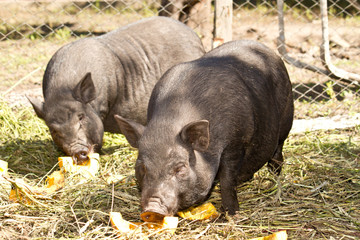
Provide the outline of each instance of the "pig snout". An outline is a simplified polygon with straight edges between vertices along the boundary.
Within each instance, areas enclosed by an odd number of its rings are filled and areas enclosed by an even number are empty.
[[[163,215],[164,216],[172,216],[177,213],[178,207],[178,199],[172,190],[168,190],[162,189],[162,194],[155,194],[149,197],[144,197],[141,205],[142,205],[143,212],[151,212]]]
[[[168,210],[166,206],[162,203],[161,199],[156,197],[152,197],[154,198],[150,198],[144,205],[143,203],[143,212],[151,212],[159,214],[166,216],[166,215],[170,215]]]
[[[77,151],[79,152],[75,152],[73,158],[75,160],[77,164],[87,160],[88,158],[88,156],[87,156],[89,152],[90,151]]]
[[[80,164],[85,161],[88,160],[88,156],[93,150],[91,146],[83,145],[75,145],[71,150],[71,155],[75,163],[76,164]]]

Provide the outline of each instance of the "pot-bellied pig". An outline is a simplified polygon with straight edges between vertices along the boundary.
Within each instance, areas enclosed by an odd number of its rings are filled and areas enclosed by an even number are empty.
[[[146,127],[136,122],[116,115],[119,126],[131,145],[139,150],[135,173],[141,189],[141,205],[144,212],[150,212],[166,215],[173,215],[178,211],[203,201],[208,197],[215,179],[219,177],[223,209],[233,214],[239,209],[236,190],[237,185],[252,178],[253,174],[267,163],[274,172],[280,173],[283,160],[282,149],[292,125],[293,117],[293,102],[291,82],[283,62],[273,51],[259,43],[251,41],[233,41],[225,44],[207,53],[200,59],[177,65],[166,72],[155,86],[150,99],[148,109],[148,122]]]
[[[66,154],[73,156],[74,161],[80,162],[86,159],[90,150],[100,151],[104,132],[121,133],[114,118],[114,114],[118,114],[132,120],[145,124],[146,120],[147,107],[151,92],[155,84],[166,70],[178,63],[197,59],[205,53],[200,39],[190,28],[175,20],[165,17],[152,17],[115,30],[101,36],[82,39],[66,45],[56,52],[48,64],[43,79],[43,88],[44,102],[28,97],[37,115],[44,120],[50,130],[54,142],[63,149]]]

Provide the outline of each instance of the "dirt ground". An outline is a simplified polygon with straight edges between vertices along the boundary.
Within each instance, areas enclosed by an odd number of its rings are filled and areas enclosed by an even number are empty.
[[[144,16],[150,16],[157,13],[142,10],[138,10],[143,15],[130,13],[110,13],[96,12],[86,9],[74,14],[64,5],[49,4],[29,5],[27,9],[18,4],[5,5],[0,9],[0,15],[6,26],[22,26],[14,29],[25,36],[27,30],[32,29],[33,33],[30,37],[23,37],[19,40],[6,40],[0,42],[0,79],[0,92],[5,100],[12,105],[21,105],[30,106],[25,96],[28,95],[42,98],[41,81],[47,63],[55,52],[62,46],[77,39],[66,31],[83,36],[93,33],[98,35],[142,18]],[[291,9],[287,13],[285,17],[285,34],[288,54],[292,57],[309,64],[324,69],[320,60],[321,28],[320,16],[316,13],[303,15]],[[357,111],[360,107],[359,101],[353,101],[359,95],[359,86],[353,87],[320,74],[307,70],[297,68],[290,64],[286,64],[291,79],[293,83],[294,98],[318,105],[320,101],[335,98],[342,100],[347,99],[353,102],[351,111]],[[329,18],[332,61],[338,67],[350,72],[360,74],[360,20],[354,17],[342,18]],[[267,45],[276,51],[277,47],[278,27],[278,17],[274,9],[235,9],[233,15],[233,40],[242,39],[250,39],[259,41]],[[343,101],[338,101],[322,112],[318,110],[322,107],[317,106],[310,114],[308,110],[309,106],[304,107],[300,104],[296,113],[296,118],[322,117],[330,115],[349,114],[348,107]],[[328,89],[326,85],[327,81],[333,81],[332,89]],[[66,13],[50,14],[58,11],[60,6]],[[33,18],[33,12],[37,12],[37,18]],[[51,27],[59,30],[49,31]],[[329,92],[333,92],[334,96],[329,96]],[[40,37],[36,33],[45,35]]]

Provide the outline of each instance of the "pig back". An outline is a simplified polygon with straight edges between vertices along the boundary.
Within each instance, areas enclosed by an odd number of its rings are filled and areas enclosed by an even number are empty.
[[[145,125],[148,102],[152,90],[155,84],[168,69],[176,64],[196,59],[202,56],[205,52],[200,39],[193,30],[178,21],[165,17],[152,17],[124,27],[103,36],[98,37],[98,40],[109,48],[117,56],[120,75],[118,82],[116,103],[110,113],[110,115],[118,114],[127,118],[132,119]],[[113,118],[107,120],[107,125],[116,126]]]
[[[257,157],[268,159],[280,142],[285,140],[292,125],[293,111],[291,84],[285,67],[281,59],[264,45],[250,41],[233,41],[211,51],[198,60],[178,65],[167,72],[157,84],[154,89],[150,100],[148,117],[149,121],[163,117],[171,119],[167,121],[179,122],[180,127],[189,122],[202,119],[209,120],[211,137],[210,151],[219,153],[230,144],[245,146],[250,155],[257,151],[262,152]]]
[[[250,109],[261,121],[254,119],[257,123],[262,121],[265,125],[271,125],[271,122],[264,122],[269,119],[275,119],[274,126],[279,127],[279,138],[281,142],[285,140],[292,126],[294,108],[291,82],[287,71],[283,61],[276,53],[264,45],[258,42],[245,40],[230,42],[208,53],[204,57],[209,64],[213,64],[217,62],[223,61],[222,65],[226,65],[229,73],[233,72],[235,79],[233,85],[241,86],[241,89],[237,89],[238,94],[242,96],[238,103],[244,106],[242,111]]]
[[[141,65],[149,67],[154,70],[164,72],[176,64],[186,61],[190,61],[201,57],[205,52],[200,39],[194,31],[182,23],[173,19],[166,17],[151,17],[126,26],[99,37],[97,39],[107,45],[117,56],[121,56],[121,60],[123,64],[136,63],[136,65]]]
[[[154,17],[145,19],[110,32],[101,36],[81,39],[66,45],[57,51],[48,64],[43,79],[43,91],[46,105],[53,106],[53,102],[57,102],[63,99],[72,100],[72,90],[86,73],[90,71],[95,87],[97,96],[95,100],[90,103],[92,107],[102,120],[106,131],[115,132],[120,132],[113,116],[117,114],[145,125],[148,101],[154,85],[164,72],[174,65],[183,62],[193,60],[202,56],[205,52],[200,39],[189,27],[172,19],[164,17]]]

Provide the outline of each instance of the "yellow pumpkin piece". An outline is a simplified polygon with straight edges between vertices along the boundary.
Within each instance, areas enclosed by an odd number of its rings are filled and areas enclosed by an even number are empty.
[[[8,162],[1,160],[0,161],[0,176],[3,175],[7,175],[8,169]]]
[[[47,193],[52,193],[64,187],[65,183],[64,178],[64,174],[60,171],[55,171],[47,178],[46,183],[47,183],[46,188]]]
[[[12,187],[10,193],[9,197],[9,201],[16,203],[21,202],[26,203],[24,204],[30,205],[32,202],[29,198],[25,196],[25,194],[20,191],[16,188]]]
[[[8,162],[1,160],[0,161],[0,189],[6,190],[8,192],[9,188],[11,192],[11,184],[8,180]]]
[[[46,195],[54,192],[60,189],[64,186],[64,175],[59,171],[55,171],[47,178],[45,187],[36,187],[30,186],[23,181],[24,180],[19,179],[11,180],[10,178],[6,179],[11,182],[12,185],[9,196],[9,201],[14,202],[22,202],[28,205],[38,201],[38,199],[48,199]]]
[[[21,202],[28,205],[36,203],[41,205],[41,203],[37,200],[40,199],[46,199],[46,192],[41,188],[37,187],[33,187],[27,184],[21,179],[14,179],[16,180],[6,179],[12,184],[9,196],[9,201],[14,202]]]
[[[146,222],[146,226],[151,229],[165,229],[172,234],[174,233],[177,227],[178,223],[178,217],[165,216],[161,214],[153,212],[145,212],[140,215],[140,216],[143,221]]]
[[[65,172],[72,173],[77,173],[81,175],[85,178],[90,178],[95,177],[95,176],[99,170],[99,154],[97,153],[88,154],[89,160],[85,161],[80,165],[74,164],[72,157],[60,157],[58,158],[59,164],[60,169]]]
[[[251,240],[287,240],[287,234],[286,230],[281,230],[283,231],[276,232],[268,236],[256,238],[250,239]]]
[[[141,219],[145,222],[160,223],[164,222],[163,221],[165,216],[161,214],[153,212],[144,212],[140,215]]]
[[[181,217],[190,220],[203,220],[216,218],[219,215],[215,207],[210,203],[205,203],[201,205],[196,207],[190,207],[189,209],[176,213]]]
[[[127,233],[131,231],[139,229],[140,232],[141,230],[141,226],[139,226],[123,219],[121,213],[119,212],[110,212],[110,221],[114,229],[115,229],[122,233]]]
[[[23,180],[19,179],[11,180],[13,179],[8,179],[11,183],[12,184],[10,193],[9,197],[9,201],[16,203],[21,202],[22,202],[29,205],[30,204],[32,203],[31,199],[25,195],[27,194],[25,193],[30,193],[31,191],[31,189],[27,186]]]
[[[178,225],[178,217],[174,217],[166,216],[168,217],[164,217],[163,223],[162,227],[168,231],[172,234],[174,234]]]
[[[154,222],[130,222],[123,219],[121,213],[119,212],[110,212],[110,221],[114,229],[118,230],[121,233],[131,233],[135,232],[137,233],[141,233],[142,227],[146,225],[147,229],[156,230],[163,230],[168,232],[172,234],[174,234],[178,224],[178,217],[162,217],[161,221],[159,218],[160,214],[156,215],[154,219],[152,215],[151,221],[152,220],[157,220]]]

